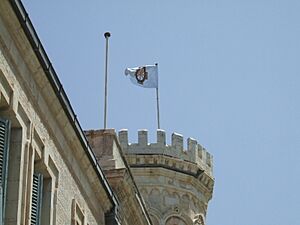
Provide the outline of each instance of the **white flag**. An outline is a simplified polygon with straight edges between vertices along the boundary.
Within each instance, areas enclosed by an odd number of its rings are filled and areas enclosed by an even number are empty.
[[[158,66],[156,65],[144,65],[146,66],[142,66],[133,68],[126,68],[125,73],[125,75],[130,75],[130,79],[132,83],[141,87],[148,88],[158,88]]]

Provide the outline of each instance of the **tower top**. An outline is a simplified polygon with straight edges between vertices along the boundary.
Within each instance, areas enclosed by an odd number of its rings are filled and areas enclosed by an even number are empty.
[[[187,138],[187,149],[184,149],[184,139],[182,135],[177,133],[172,133],[171,140],[171,145],[166,145],[166,134],[164,130],[158,129],[157,132],[157,139],[156,143],[148,143],[148,130],[144,129],[138,131],[138,143],[128,143],[128,129],[123,129],[119,131],[119,141],[122,148],[125,154],[129,155],[133,154],[156,155],[162,155],[171,157],[176,159],[195,164],[203,170],[208,175],[212,178],[213,176],[213,159],[212,155],[193,138]]]

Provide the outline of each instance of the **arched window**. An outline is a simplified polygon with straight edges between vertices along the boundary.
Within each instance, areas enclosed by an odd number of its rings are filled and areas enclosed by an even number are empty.
[[[181,218],[173,216],[174,217],[171,217],[167,220],[166,225],[187,225]]]

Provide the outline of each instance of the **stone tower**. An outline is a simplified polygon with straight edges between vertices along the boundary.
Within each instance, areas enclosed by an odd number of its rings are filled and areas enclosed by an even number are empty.
[[[121,130],[119,133],[119,141],[125,155],[126,160],[130,167],[135,181],[142,195],[146,205],[147,210],[154,225],[192,225],[190,224],[204,225],[205,221],[208,203],[212,196],[214,181],[212,170],[212,156],[195,140],[191,138],[187,138],[187,150],[184,149],[183,136],[175,133],[172,134],[171,146],[166,144],[166,135],[164,130],[157,130],[157,142],[148,144],[148,130],[138,130],[138,143],[128,143],[128,130]]]

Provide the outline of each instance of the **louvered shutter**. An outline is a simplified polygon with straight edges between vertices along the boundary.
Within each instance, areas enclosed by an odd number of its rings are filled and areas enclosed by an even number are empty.
[[[4,224],[5,207],[6,191],[7,180],[8,166],[8,158],[9,144],[10,128],[10,124],[9,120],[1,119],[0,117],[0,225]]]
[[[43,176],[40,174],[35,173],[33,176],[32,196],[31,211],[31,225],[40,225],[41,217],[42,196],[43,182]]]

